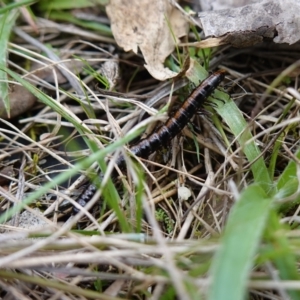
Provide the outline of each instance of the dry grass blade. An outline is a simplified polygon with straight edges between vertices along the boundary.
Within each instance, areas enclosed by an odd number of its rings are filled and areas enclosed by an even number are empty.
[[[277,46],[268,40],[258,46],[241,49],[227,47],[196,49],[197,43],[208,44],[202,38],[196,20],[191,21],[189,33],[179,43],[176,25],[184,20],[185,25],[192,17],[178,2],[159,0],[151,11],[143,10],[143,18],[133,17],[140,7],[131,7],[131,21],[126,29],[130,34],[130,41],[120,29],[117,36],[136,49],[141,48],[150,26],[156,30],[142,51],[126,52],[116,45],[103,1],[70,1],[55,0],[38,2],[28,7],[29,1],[21,1],[0,9],[3,30],[0,40],[2,47],[1,77],[2,97],[8,94],[17,100],[17,109],[11,104],[11,118],[0,119],[0,224],[0,284],[3,298],[28,299],[231,299],[300,299],[299,254],[300,171],[299,126],[299,46]],[[153,132],[171,116],[183,115],[179,108],[196,85],[217,69],[227,69],[225,80],[192,118],[190,122],[165,148],[159,149],[147,158],[134,157],[127,149]],[[92,200],[83,208],[75,201],[92,179],[98,188]],[[156,66],[162,71],[176,76],[170,81],[158,82],[146,71]],[[19,109],[29,96],[37,102],[26,112]],[[120,155],[124,155],[126,167],[116,166]],[[162,45],[175,46],[175,50],[159,52]],[[160,29],[168,39],[165,44],[160,42]],[[81,212],[72,216],[73,205]],[[17,19],[19,5],[23,18]],[[115,10],[110,6],[108,10],[111,17]],[[17,93],[7,87],[18,86]],[[123,18],[121,9],[115,14]],[[104,176],[98,176],[100,168]]]

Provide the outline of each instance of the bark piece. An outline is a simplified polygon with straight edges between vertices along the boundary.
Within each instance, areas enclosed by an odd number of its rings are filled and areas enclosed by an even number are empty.
[[[224,9],[210,12],[200,13],[199,16],[202,27],[206,36],[224,37],[223,42],[230,43],[237,47],[242,47],[249,46],[261,41],[264,37],[273,38],[275,43],[282,43],[295,44],[300,38],[300,19],[298,16],[300,9],[300,2],[293,0],[284,0],[268,1],[260,1],[254,4],[246,5],[241,7]]]

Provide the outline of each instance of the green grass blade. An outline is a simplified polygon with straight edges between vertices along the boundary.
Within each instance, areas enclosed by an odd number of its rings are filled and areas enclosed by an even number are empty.
[[[277,184],[277,189],[278,191],[282,189],[292,180],[296,178],[297,178],[297,164],[295,161],[291,160],[281,175],[278,179]],[[299,160],[300,158],[300,150],[298,150],[298,151],[295,155]]]
[[[42,186],[36,191],[31,194],[25,199],[17,204],[12,208],[7,210],[6,213],[0,216],[0,224],[4,223],[7,219],[12,217],[15,213],[21,210],[26,205],[28,205],[37,199],[51,189],[58,185],[62,183],[82,170],[86,169],[92,165],[96,161],[104,161],[104,158],[109,154],[138,136],[141,132],[136,130],[134,133],[128,134],[123,138],[118,140],[114,143],[99,151],[95,153],[91,154],[91,155],[75,165],[72,169],[66,171],[57,176],[50,182]]]
[[[187,78],[195,85],[198,85],[200,81],[203,81],[208,75],[208,73],[205,68],[200,65],[196,60],[192,59],[189,60],[191,60],[191,64],[193,67],[189,69],[186,73]]]
[[[123,232],[132,232],[131,227],[128,222],[126,216],[120,207],[121,200],[117,191],[113,183],[111,178],[109,178],[104,189],[103,190],[103,194],[104,198],[110,207],[112,208],[116,215],[119,223]],[[103,160],[99,162],[100,167],[102,172],[105,174],[106,170],[106,164]],[[98,185],[100,186],[100,181]]]
[[[217,112],[227,124],[242,147],[245,154],[249,162],[253,162],[251,168],[255,182],[261,184],[266,192],[270,191],[271,187],[271,180],[266,166],[263,158],[256,159],[261,153],[256,145],[252,135],[250,131],[247,126],[246,122],[238,108],[232,99],[225,93],[219,90],[216,90],[210,100],[216,105],[216,110]],[[193,68],[187,71],[187,76],[194,84],[198,84],[199,80],[203,80],[208,74],[206,70],[197,63],[198,62],[193,61]],[[252,140],[251,142],[248,141]]]
[[[292,129],[298,125],[294,123],[293,123],[287,126],[283,132],[279,135],[274,144],[272,151],[268,169],[269,169],[269,173],[272,180],[274,180],[275,173],[276,167],[277,169],[277,160],[280,153],[281,148],[286,136],[290,130],[294,130]],[[289,113],[294,105],[294,101],[289,101],[291,102],[288,102],[281,115],[277,122],[277,124],[278,124],[288,117]]]
[[[271,212],[266,232],[266,241],[270,243],[272,248],[270,252],[272,256],[267,260],[273,261],[275,265],[279,271],[279,276],[281,280],[300,280],[300,278],[297,267],[298,263],[296,257],[291,248],[290,243],[285,234],[291,230],[288,227],[280,223],[279,217],[275,211]],[[291,299],[300,299],[300,290],[292,290],[287,292],[290,294]]]
[[[32,4],[38,1],[36,0],[21,0],[23,1],[19,1],[15,3],[11,3],[6,5],[5,6],[0,8],[0,14],[3,14],[9,12],[13,9],[18,8],[22,6]]]
[[[216,110],[218,113],[227,124],[238,141],[241,146],[243,151],[251,165],[251,169],[255,182],[261,185],[265,192],[269,193],[272,188],[271,181],[268,170],[262,157],[258,158],[261,153],[256,145],[252,135],[247,125],[247,124],[237,106],[227,94],[218,90],[216,90],[214,94],[214,98],[220,100],[213,100],[216,105]]]
[[[222,238],[220,248],[217,252],[212,263],[211,269],[212,283],[209,290],[209,300],[224,300],[222,299],[239,300],[244,299],[246,291],[247,282],[254,258],[257,249],[261,238],[270,209],[272,201],[265,192],[259,185],[252,185],[247,188],[240,196],[237,202],[232,209]]]
[[[81,120],[76,117],[71,115],[62,105],[33,86],[14,72],[3,66],[0,66],[0,70],[6,72],[14,79],[20,83],[46,105],[50,107],[57,113],[67,120],[72,123],[85,140],[87,144],[94,153],[90,157],[79,163],[72,169],[63,173],[58,176],[51,182],[42,187],[37,191],[27,198],[24,201],[7,212],[3,218],[0,217],[0,223],[5,221],[5,219],[10,217],[15,213],[23,208],[25,204],[29,204],[52,188],[74,175],[80,171],[89,167],[93,162],[98,161],[101,169],[105,169],[104,159],[106,155],[115,150],[119,147],[127,143],[140,134],[141,129],[134,132],[135,133],[130,134],[104,149],[99,152],[95,144],[85,137],[87,132],[92,133],[81,124]],[[125,233],[129,229],[124,215],[118,205],[119,202],[116,190],[110,180],[105,190],[104,188],[104,198],[109,200],[108,202],[117,214],[121,226]]]
[[[7,73],[29,91],[41,101],[41,102],[50,107],[56,112],[75,126],[75,127],[83,136],[84,137],[86,133],[92,133],[86,127],[82,126],[81,121],[80,119],[73,115],[73,116],[67,111],[65,109],[62,105],[50,97],[45,94],[40,90],[25,80],[16,73],[12,71],[8,68],[3,65],[0,65],[0,70],[1,70]],[[90,144],[87,138],[85,140],[89,146]]]
[[[8,45],[10,35],[18,15],[18,10],[10,10],[12,11],[7,11],[3,14],[0,15],[0,65],[7,65],[7,61]],[[0,95],[1,99],[0,101],[4,101],[4,106],[8,116],[10,116],[10,103],[8,95],[8,83],[7,73],[3,71],[0,71]]]
[[[87,21],[81,20],[77,18],[70,13],[68,12],[57,11],[53,11],[49,14],[49,18],[53,20],[66,22],[80,26],[84,28],[96,31],[99,34],[103,34],[108,36],[112,36],[112,32],[109,26],[99,23],[91,21]]]
[[[299,188],[299,178],[298,171],[299,167],[295,161],[291,160],[284,170],[281,175],[278,179],[276,184],[276,188],[277,192],[276,192],[275,196],[277,200],[281,200],[285,198],[293,195],[292,199],[280,205],[279,210],[282,213],[289,211],[296,205],[300,204],[300,198],[298,190]],[[300,150],[294,155],[300,160]]]
[[[80,8],[93,7],[96,5],[104,5],[108,4],[108,0],[78,0],[74,1],[66,0],[50,0],[46,1],[40,1],[38,5],[39,5],[39,9],[43,11],[46,10],[50,10],[48,11],[54,10],[71,9]]]

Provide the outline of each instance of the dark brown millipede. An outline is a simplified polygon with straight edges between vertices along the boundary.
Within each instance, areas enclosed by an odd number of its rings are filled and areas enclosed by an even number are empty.
[[[161,126],[154,132],[138,143],[130,148],[130,152],[138,157],[146,158],[151,154],[162,147],[167,145],[175,136],[179,134],[205,102],[208,98],[223,80],[226,72],[223,70],[218,70],[207,78],[197,87],[196,87],[173,116],[168,119],[165,124]],[[84,206],[91,200],[97,189],[97,188],[94,184],[90,184],[81,194],[76,201],[79,205]],[[120,155],[116,161],[116,165],[122,168],[125,166],[125,159],[123,155]],[[75,207],[73,207],[73,214],[76,214],[79,210]],[[98,175],[102,177],[102,174]]]

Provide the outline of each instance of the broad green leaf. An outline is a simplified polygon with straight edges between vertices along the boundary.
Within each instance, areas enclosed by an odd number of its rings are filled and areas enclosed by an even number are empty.
[[[233,207],[230,213],[219,248],[213,260],[210,272],[212,282],[209,291],[209,300],[222,300],[226,299],[235,300],[245,299],[247,283],[255,255],[259,245],[260,241],[271,206],[272,201],[265,192],[259,185],[252,185],[247,188],[240,196],[237,202]]]
[[[293,195],[293,197],[287,202],[280,205],[279,210],[282,213],[289,211],[294,206],[300,204],[300,196],[298,191],[299,187],[299,174],[299,167],[295,161],[291,160],[284,170],[279,178],[278,177],[276,188],[277,191],[275,195],[276,200],[281,200],[285,198]],[[294,155],[300,160],[300,150]]]
[[[268,261],[273,261],[275,265],[279,271],[279,276],[281,280],[300,280],[298,269],[298,264],[296,255],[294,254],[290,243],[286,235],[289,229],[287,226],[280,223],[280,219],[275,211],[272,211],[269,220],[265,236],[267,243],[268,241],[272,249],[271,249],[270,253],[273,254]],[[290,294],[291,299],[300,299],[300,290],[292,290],[287,292]]]
[[[277,189],[278,191],[282,189],[288,184],[289,184],[290,180],[292,180],[297,178],[297,164],[295,161],[291,160],[279,178],[277,182]],[[299,151],[295,154],[298,159],[300,159],[300,151]]]

